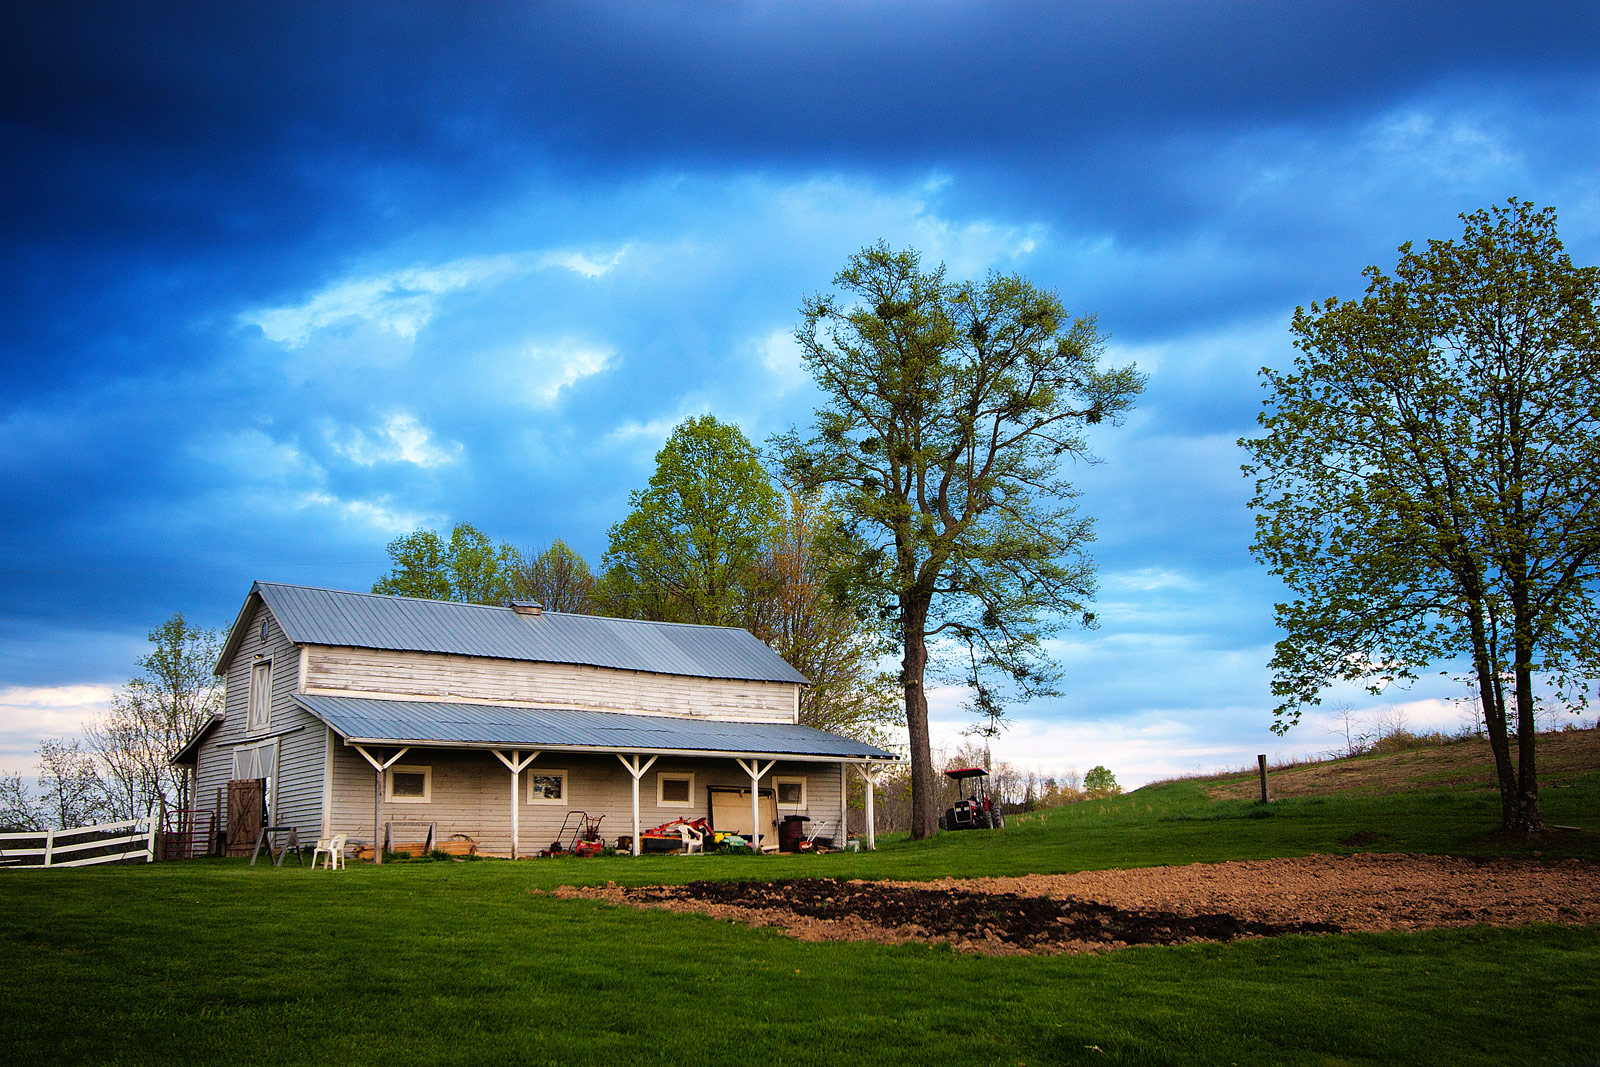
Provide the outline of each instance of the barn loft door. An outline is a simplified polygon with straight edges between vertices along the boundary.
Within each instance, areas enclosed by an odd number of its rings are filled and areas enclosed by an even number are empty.
[[[227,856],[242,856],[250,854],[264,824],[265,780],[260,778],[230,780],[227,785]]]

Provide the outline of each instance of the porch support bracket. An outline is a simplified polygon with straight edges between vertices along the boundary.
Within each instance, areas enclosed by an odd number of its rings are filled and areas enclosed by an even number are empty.
[[[409,746],[400,748],[389,759],[381,761],[368,752],[365,746],[356,743],[353,748],[375,769],[374,806],[374,830],[373,843],[374,863],[381,865],[383,852],[381,812],[383,791],[384,773],[409,751]]]
[[[875,784],[887,768],[877,765],[869,765],[855,764],[855,770],[866,783],[865,796],[866,846],[869,851],[875,850],[875,819],[874,804]]]
[[[745,760],[740,757],[735,760],[751,779],[752,845],[758,855],[762,851],[760,825],[759,800],[759,780],[775,766],[777,760],[770,760],[763,766],[758,759]],[[777,841],[770,842],[776,849]]]
[[[632,840],[631,851],[633,856],[641,855],[640,826],[640,780],[643,776],[657,760],[660,756],[651,756],[647,761],[640,755],[626,756],[618,752],[616,756],[630,774],[632,779]]]
[[[517,859],[519,852],[519,785],[521,772],[535,759],[540,755],[540,751],[533,751],[525,759],[521,758],[520,750],[512,750],[509,758],[501,750],[492,750],[494,755],[510,770],[511,776],[510,802],[511,808],[511,859]]]

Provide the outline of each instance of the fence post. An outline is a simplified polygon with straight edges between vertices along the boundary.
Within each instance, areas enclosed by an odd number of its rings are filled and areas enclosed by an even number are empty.
[[[156,859],[156,843],[159,823],[153,810],[148,818],[149,826],[146,851],[147,863],[154,863]]]
[[[1260,797],[1260,803],[1265,804],[1269,803],[1267,763],[1267,755],[1258,753],[1258,766]]]
[[[52,864],[52,854],[54,830],[48,828],[45,839],[44,867],[50,867]]]

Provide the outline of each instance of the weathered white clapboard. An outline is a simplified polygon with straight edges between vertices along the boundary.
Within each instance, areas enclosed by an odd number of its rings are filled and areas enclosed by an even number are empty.
[[[154,862],[157,827],[155,818],[146,818],[67,829],[23,832],[0,833],[0,869],[38,869],[134,862]]]

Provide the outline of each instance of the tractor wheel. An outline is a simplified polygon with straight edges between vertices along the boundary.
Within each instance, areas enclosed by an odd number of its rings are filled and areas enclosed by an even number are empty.
[[[975,823],[975,828],[984,829],[988,829],[992,828],[992,817],[989,811],[981,810],[976,814]]]
[[[997,810],[992,813],[992,827],[995,829],[1003,829],[1005,824],[1003,812]]]

